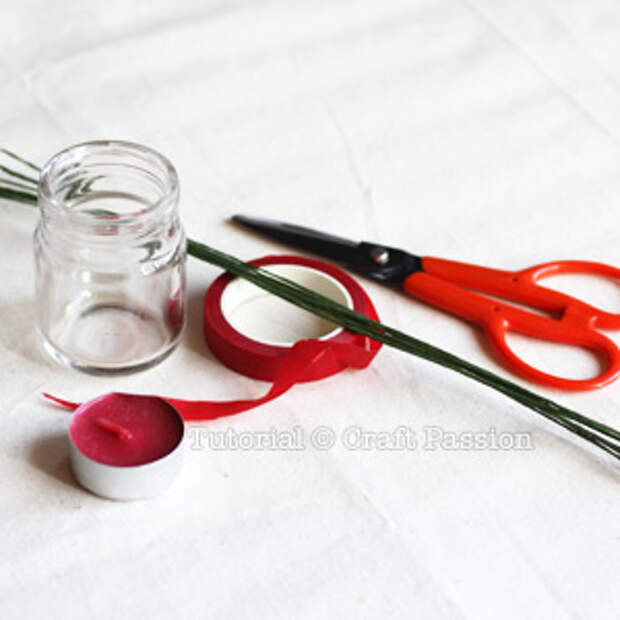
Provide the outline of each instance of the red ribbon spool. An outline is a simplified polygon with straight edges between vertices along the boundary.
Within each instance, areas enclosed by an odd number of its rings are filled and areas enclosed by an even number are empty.
[[[253,339],[234,328],[226,318],[222,305],[223,297],[227,288],[237,278],[230,274],[224,274],[215,280],[206,293],[204,301],[204,334],[209,348],[220,361],[235,371],[252,378],[274,382],[287,364],[292,344],[288,346],[267,343]],[[323,274],[339,283],[349,296],[352,309],[373,319],[378,320],[376,311],[370,299],[364,290],[353,278],[337,267],[320,261],[298,256],[267,256],[250,262],[257,266],[264,267],[284,265],[302,267]],[[298,382],[314,381],[333,375],[350,365],[334,356],[325,356],[322,361],[309,365],[304,373],[299,376]],[[318,341],[327,345],[342,344],[354,347],[353,354],[357,353],[357,349],[378,352],[380,344],[346,330],[340,329],[332,336]],[[360,361],[366,361],[367,355],[360,353]]]

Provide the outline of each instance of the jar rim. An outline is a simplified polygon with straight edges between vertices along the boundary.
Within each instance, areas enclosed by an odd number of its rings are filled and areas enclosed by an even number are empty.
[[[179,192],[179,182],[177,172],[170,160],[159,152],[147,146],[130,141],[118,140],[93,140],[74,144],[58,152],[48,159],[40,174],[37,192],[40,200],[44,201],[46,207],[50,206],[77,221],[84,221],[90,217],[82,212],[76,212],[67,208],[65,201],[54,190],[53,182],[67,164],[76,163],[87,154],[99,153],[103,154],[118,151],[118,156],[127,155],[144,158],[146,162],[150,160],[158,169],[157,179],[163,184],[162,194],[155,200],[140,211],[139,215],[144,216],[158,211],[160,207],[171,203],[176,204]],[[124,165],[119,161],[119,166]]]

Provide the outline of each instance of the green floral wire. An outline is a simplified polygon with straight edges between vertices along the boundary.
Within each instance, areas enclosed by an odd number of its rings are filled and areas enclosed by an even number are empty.
[[[273,294],[353,332],[368,336],[374,340],[450,369],[493,388],[596,446],[620,460],[620,431],[558,404],[495,374],[432,345],[367,317],[307,288],[271,272],[257,267],[199,242],[189,239],[187,247],[188,253],[198,259],[220,267],[248,281]],[[28,204],[36,205],[36,179],[0,165],[0,169],[13,178],[20,179],[19,183],[10,179],[0,179],[0,198]],[[5,149],[0,150],[8,157],[38,172],[39,168],[34,164]]]

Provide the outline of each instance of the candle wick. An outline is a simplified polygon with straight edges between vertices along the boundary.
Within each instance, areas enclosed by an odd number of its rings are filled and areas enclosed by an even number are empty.
[[[133,438],[133,436],[130,430],[104,417],[98,417],[95,421],[98,426],[103,429],[115,435],[120,439],[129,440]]]

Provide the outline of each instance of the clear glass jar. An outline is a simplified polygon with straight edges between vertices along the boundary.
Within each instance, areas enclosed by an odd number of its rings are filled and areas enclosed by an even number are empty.
[[[73,146],[52,157],[42,170],[38,190],[40,220],[34,238],[38,327],[44,348],[59,362],[84,371],[99,374],[132,372],[152,366],[169,354],[179,342],[184,324],[186,242],[177,211],[179,187],[176,171],[165,157],[142,145],[117,141],[96,141]]]

